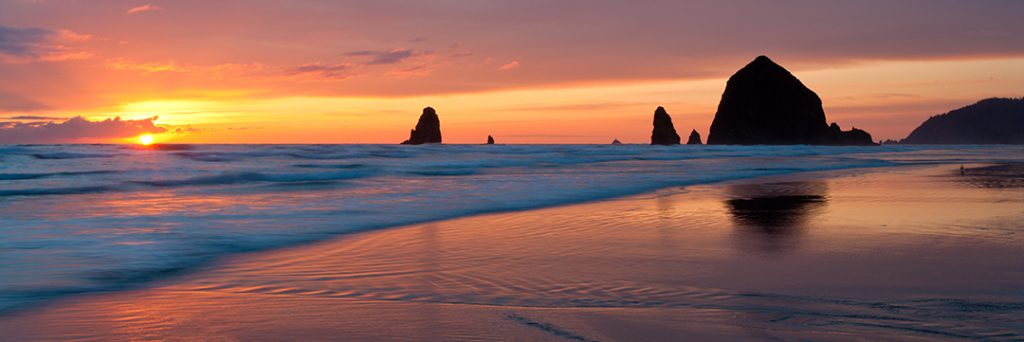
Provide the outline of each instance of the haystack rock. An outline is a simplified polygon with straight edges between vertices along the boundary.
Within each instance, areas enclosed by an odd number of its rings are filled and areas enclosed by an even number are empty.
[[[620,141],[616,138],[617,139],[612,139],[614,140],[610,143],[613,145],[620,145],[623,143]]]
[[[416,145],[430,143],[442,143],[442,138],[440,128],[439,118],[434,109],[430,107],[425,107],[417,124],[410,134],[410,138],[401,144],[407,144]]]
[[[826,145],[874,145],[870,135],[863,130],[841,131],[838,126],[830,127],[827,123],[821,100],[818,96],[788,71],[765,56],[760,56],[732,76],[728,81],[708,136],[707,144],[769,145],[809,144]]]
[[[701,137],[699,133],[695,130],[692,130],[691,134],[689,136],[687,143],[689,145],[701,145],[702,143]]]
[[[930,117],[919,126],[905,139],[900,143],[915,144],[1024,144],[1024,98],[989,98],[965,107],[954,110],[947,113]]]
[[[653,121],[653,129],[651,139],[651,145],[679,145],[681,140],[674,127],[671,118],[664,108],[659,106],[656,110]]]
[[[495,144],[495,142],[494,138],[490,135],[488,135],[486,144],[491,145]]]

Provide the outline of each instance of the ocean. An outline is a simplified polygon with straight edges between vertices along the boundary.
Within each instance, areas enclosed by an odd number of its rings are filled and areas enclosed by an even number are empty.
[[[349,233],[493,212],[523,210],[621,197],[667,188],[813,171],[938,164],[1024,163],[1024,146],[886,146],[864,147],[780,146],[525,145],[168,145],[147,147],[127,145],[0,145],[0,315],[67,295],[128,289],[194,270],[228,255],[310,243]]]

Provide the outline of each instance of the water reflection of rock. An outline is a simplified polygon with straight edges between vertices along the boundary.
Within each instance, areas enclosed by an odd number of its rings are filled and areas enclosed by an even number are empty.
[[[724,202],[735,226],[738,240],[743,250],[756,250],[768,252],[779,252],[795,248],[804,230],[806,222],[823,208],[827,201],[827,184],[823,182],[785,182],[787,183],[743,184],[732,185],[726,188],[728,199]]]

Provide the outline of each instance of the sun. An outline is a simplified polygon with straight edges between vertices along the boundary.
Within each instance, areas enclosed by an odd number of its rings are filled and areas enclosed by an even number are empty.
[[[150,134],[143,134],[138,137],[138,142],[142,145],[146,146],[151,145],[154,141],[154,137]]]

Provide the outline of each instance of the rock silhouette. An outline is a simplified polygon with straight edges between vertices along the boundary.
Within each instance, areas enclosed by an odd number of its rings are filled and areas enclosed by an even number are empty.
[[[699,133],[695,130],[692,130],[692,131],[689,136],[687,143],[689,145],[701,145],[702,143],[701,137]]]
[[[664,108],[659,106],[655,112],[653,122],[653,129],[651,139],[651,145],[675,145],[680,144],[680,137],[677,133],[670,117]]]
[[[488,135],[486,144],[491,145],[495,144],[495,141],[491,135]]]
[[[403,144],[418,145],[428,143],[441,143],[442,141],[439,118],[434,109],[430,107],[425,107],[420,117],[418,122],[415,127],[410,133],[410,138],[402,143]]]
[[[855,127],[848,131],[842,131],[836,123],[832,123],[829,127],[829,134],[824,144],[831,145],[875,145],[870,134],[863,130],[855,128]]]
[[[620,145],[623,143],[617,139],[612,139],[614,140],[610,143],[613,145]]]
[[[914,130],[900,143],[917,144],[1024,144],[1024,98],[1015,99],[1011,98],[990,98],[943,114],[930,117]]]
[[[827,124],[821,98],[788,71],[765,56],[760,56],[731,76],[728,81],[708,136],[707,144],[770,145],[803,144],[845,145],[874,145],[868,133],[860,130],[838,132]]]

